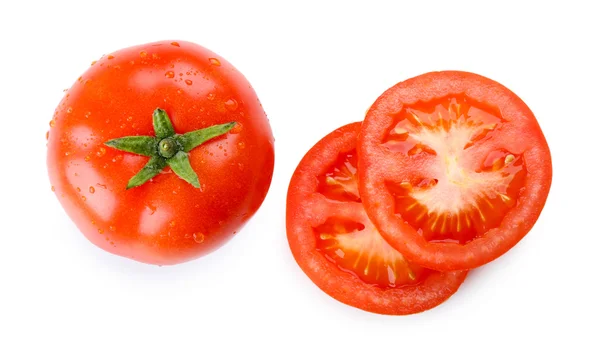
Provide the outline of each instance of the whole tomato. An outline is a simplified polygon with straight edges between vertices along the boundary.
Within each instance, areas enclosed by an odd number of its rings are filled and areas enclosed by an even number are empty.
[[[224,244],[253,216],[265,198],[271,181],[274,162],[274,141],[268,120],[254,91],[245,77],[223,58],[199,45],[182,41],[163,41],[126,48],[104,56],[90,67],[67,92],[54,113],[48,138],[47,165],[52,188],[67,213],[84,235],[97,246],[112,253],[147,263],[163,265],[179,263],[197,258]]]

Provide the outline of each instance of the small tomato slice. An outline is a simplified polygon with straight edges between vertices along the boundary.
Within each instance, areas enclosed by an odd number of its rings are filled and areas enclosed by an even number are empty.
[[[287,234],[291,250],[299,266],[317,286],[334,298],[344,303],[367,311],[385,314],[404,315],[420,312],[434,307],[443,302],[456,291],[466,276],[466,271],[443,273],[429,270],[407,262],[401,254],[387,244],[367,217],[358,193],[356,143],[361,123],[354,123],[343,127],[329,134],[314,146],[303,158],[292,177],[287,196]]]
[[[525,236],[539,217],[550,189],[552,171],[549,147],[534,115],[521,99],[499,83],[475,74],[449,71],[425,74],[397,84],[379,97],[367,113],[358,144],[359,160],[360,191],[367,213],[386,240],[415,264],[441,271],[449,271],[475,268],[493,260],[506,252]]]

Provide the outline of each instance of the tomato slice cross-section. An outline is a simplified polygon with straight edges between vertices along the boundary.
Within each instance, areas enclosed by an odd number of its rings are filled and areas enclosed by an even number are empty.
[[[299,164],[290,183],[287,200],[287,232],[289,244],[296,261],[312,281],[325,292],[339,301],[364,310],[377,313],[403,315],[424,311],[440,304],[453,294],[464,280],[467,272],[461,271],[444,273],[427,269],[409,262],[383,239],[369,219],[362,204],[358,189],[356,143],[361,123],[353,123],[337,130],[326,136],[309,151]]]
[[[535,117],[523,101],[502,85],[478,75],[464,72],[437,72],[425,74],[398,84],[381,95],[368,112],[359,138],[359,189],[368,214],[384,238],[411,261],[424,267],[444,271],[471,269],[491,261],[509,250],[531,229],[538,218],[548,196],[552,175],[551,159],[547,143]]]

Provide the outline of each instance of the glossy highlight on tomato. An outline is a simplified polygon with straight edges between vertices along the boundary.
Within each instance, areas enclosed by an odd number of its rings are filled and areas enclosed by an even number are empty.
[[[165,265],[188,261],[208,253],[222,245],[242,228],[262,204],[270,185],[274,162],[273,137],[269,123],[256,94],[244,76],[222,57],[196,44],[182,41],[163,41],[126,48],[104,56],[96,62],[74,83],[58,106],[50,123],[47,162],[52,189],[66,212],[85,236],[96,245],[112,253],[147,263]]]
[[[362,205],[358,190],[356,142],[361,123],[355,123],[343,127],[326,136],[308,152],[297,167],[289,186],[287,202],[287,233],[289,244],[296,261],[313,282],[329,295],[342,302],[361,309],[377,313],[403,315],[424,311],[440,304],[456,291],[466,276],[466,272],[439,273],[410,263],[384,240],[370,221]]]
[[[469,269],[488,263],[510,249],[529,231],[539,216],[548,196],[552,175],[550,152],[542,132],[532,112],[514,93],[498,83],[475,74],[460,72],[437,72],[422,75],[398,84],[384,93],[369,110],[362,128],[358,146],[360,190],[367,212],[385,239],[411,261],[422,266],[443,271]]]

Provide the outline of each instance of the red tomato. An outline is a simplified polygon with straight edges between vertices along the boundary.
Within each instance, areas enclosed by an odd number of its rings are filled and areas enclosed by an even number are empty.
[[[420,312],[438,305],[456,292],[466,275],[466,271],[443,273],[429,270],[407,262],[402,255],[387,244],[369,220],[361,203],[356,176],[357,167],[356,144],[360,123],[355,123],[343,127],[326,136],[309,151],[299,164],[290,182],[287,199],[287,235],[291,250],[298,264],[313,282],[325,292],[339,301],[364,310],[377,313],[402,315]]]
[[[274,161],[273,137],[267,118],[255,93],[244,76],[222,57],[196,44],[180,41],[164,41],[127,48],[104,56],[90,67],[68,91],[53,115],[49,136],[47,162],[52,187],[64,209],[84,235],[92,242],[107,251],[143,262],[162,265],[179,263],[193,259],[212,251],[230,239],[257,210],[265,197],[271,181]]]
[[[435,72],[422,75],[398,84],[379,97],[368,112],[362,128],[358,146],[360,191],[368,214],[385,239],[411,261],[422,266],[442,271],[470,269],[491,261],[506,252],[528,233],[540,215],[550,189],[552,174],[550,151],[536,119],[524,102],[508,89],[496,82],[478,75],[462,72]]]

